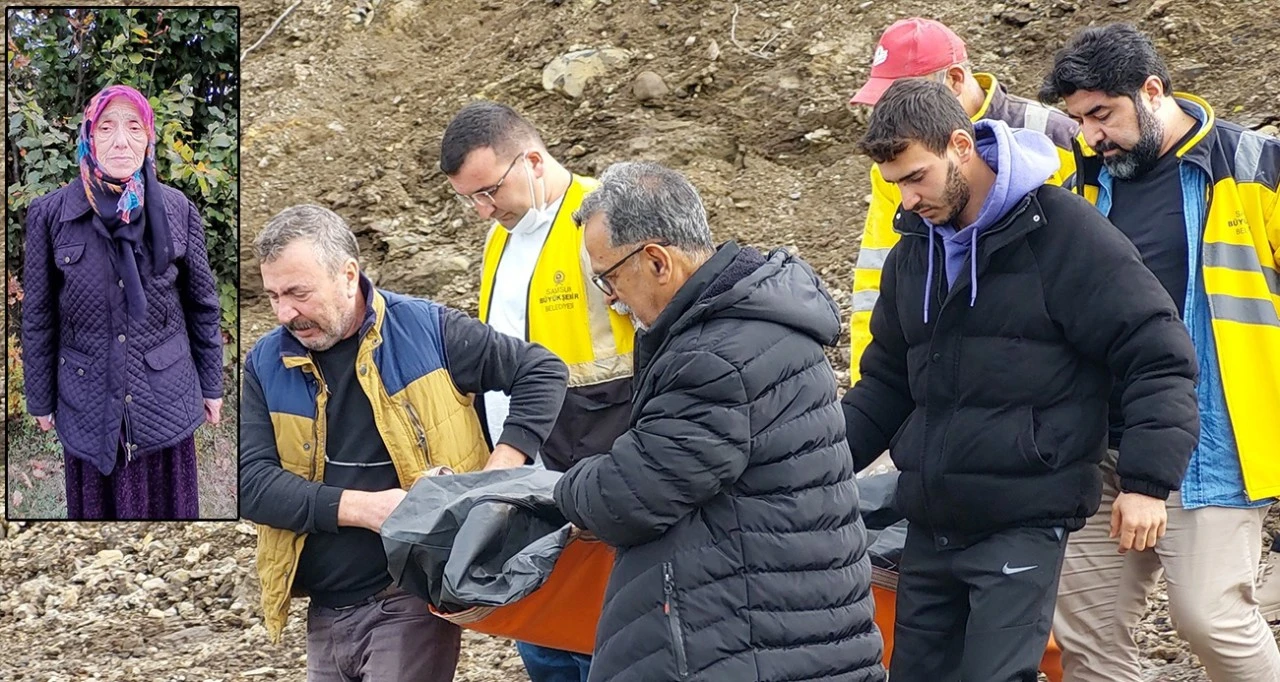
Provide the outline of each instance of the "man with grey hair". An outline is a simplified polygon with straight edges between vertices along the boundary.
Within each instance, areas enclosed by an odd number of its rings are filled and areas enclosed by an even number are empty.
[[[833,373],[822,349],[840,337],[839,311],[810,267],[784,251],[765,255],[730,242],[714,247],[702,200],[687,180],[676,172],[652,163],[617,163],[606,170],[574,216],[582,225],[594,281],[610,304],[629,313],[643,330],[635,342],[635,393],[629,428],[607,452],[578,461],[556,484],[554,499],[568,519],[618,550],[597,632],[590,681],[803,679],[884,680],[881,637],[873,620],[865,530],[858,511],[858,495]]]
[[[363,680],[452,680],[461,640],[458,627],[430,615],[425,602],[393,587],[378,530],[412,484],[431,467],[445,467],[457,473],[525,463],[538,452],[553,425],[563,399],[567,374],[564,364],[544,348],[502,335],[460,312],[429,301],[376,289],[359,268],[357,241],[341,217],[323,207],[307,205],[288,208],[269,221],[255,242],[265,289],[280,325],[257,342],[245,362],[240,458],[241,515],[258,524],[258,564],[266,628],[274,639],[283,631],[292,594],[309,596],[307,653],[309,682]],[[501,435],[490,455],[470,396],[488,390],[502,390],[514,398]]]

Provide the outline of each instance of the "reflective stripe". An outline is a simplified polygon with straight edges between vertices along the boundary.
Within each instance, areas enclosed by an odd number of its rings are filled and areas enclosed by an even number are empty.
[[[1050,113],[1048,109],[1029,104],[1026,108],[1024,116],[1024,128],[1038,132],[1045,133],[1047,129]]]
[[[1265,280],[1270,291],[1273,295],[1280,296],[1280,272],[1261,264],[1256,251],[1253,246],[1231,244],[1219,242],[1205,242],[1203,249],[1205,267],[1219,267],[1247,273],[1260,272]]]
[[[1234,176],[1238,182],[1256,182],[1273,186],[1276,181],[1276,169],[1261,169],[1261,163],[1264,145],[1268,138],[1250,131],[1241,132],[1235,155],[1234,163],[1235,167]]]
[[[327,465],[346,467],[365,468],[369,468],[389,466],[395,466],[392,461],[370,463],[352,462],[335,461],[326,456],[325,461]]]
[[[879,296],[879,292],[875,290],[863,290],[859,291],[854,291],[853,298],[852,312],[856,313],[863,312],[871,312],[874,308],[876,302]]]
[[[886,259],[892,247],[882,248],[869,248],[863,247],[860,251],[857,261],[856,267],[859,269],[867,269],[882,270]]]
[[[1220,294],[1210,294],[1209,298],[1214,320],[1225,320],[1249,324],[1266,325],[1280,327],[1280,318],[1273,303],[1267,300],[1237,297]]]

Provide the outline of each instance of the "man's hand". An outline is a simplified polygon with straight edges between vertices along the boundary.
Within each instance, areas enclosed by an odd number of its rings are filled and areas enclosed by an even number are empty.
[[[354,490],[344,490],[341,495],[338,510],[338,525],[366,528],[378,533],[386,519],[406,496],[407,492],[399,488],[394,488],[388,490],[373,492]]]
[[[43,432],[47,432],[55,427],[54,417],[52,414],[47,416],[41,417],[39,416],[35,417],[39,429]]]
[[[487,470],[514,468],[525,465],[528,461],[525,455],[510,445],[503,443],[499,443],[494,449],[487,462],[483,470]]]
[[[215,426],[219,424],[221,420],[221,410],[223,403],[223,399],[210,399],[206,398],[204,401],[205,414],[206,422]]]
[[[1155,546],[1157,540],[1165,534],[1167,523],[1167,512],[1164,500],[1137,493],[1121,492],[1113,503],[1110,527],[1110,538],[1119,538],[1119,553],[1123,554],[1130,549],[1141,551]]]

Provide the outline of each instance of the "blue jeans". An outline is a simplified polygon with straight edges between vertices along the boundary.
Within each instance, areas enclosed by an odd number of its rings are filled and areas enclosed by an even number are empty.
[[[544,647],[522,642],[516,642],[517,649],[524,663],[531,682],[587,682],[591,656]]]

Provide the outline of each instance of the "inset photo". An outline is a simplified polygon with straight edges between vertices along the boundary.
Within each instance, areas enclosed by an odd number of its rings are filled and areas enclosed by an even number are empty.
[[[5,243],[6,322],[5,517],[11,520],[235,520],[238,514],[239,9],[235,7],[145,8],[10,8],[6,10]]]

